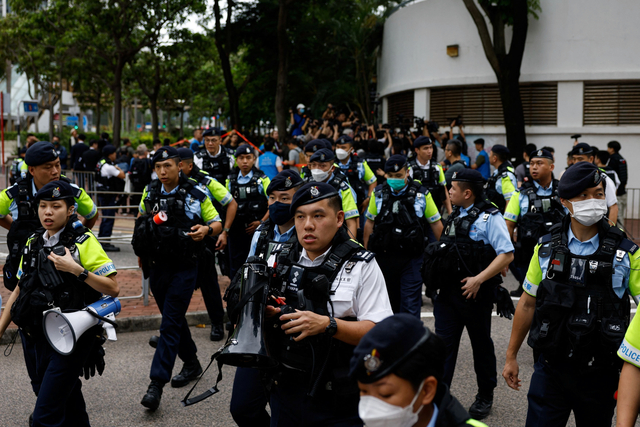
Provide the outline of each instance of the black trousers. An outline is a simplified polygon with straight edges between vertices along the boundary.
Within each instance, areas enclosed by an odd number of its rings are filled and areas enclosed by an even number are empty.
[[[234,278],[235,274],[246,261],[249,253],[253,234],[247,234],[244,228],[240,227],[235,227],[230,230],[228,238],[228,244],[230,260],[230,278]]]
[[[224,312],[217,271],[215,267],[215,258],[214,254],[215,248],[216,238],[205,237],[205,243],[210,252],[206,251],[204,257],[198,265],[198,273],[197,286],[200,287],[205,305],[212,324],[219,324],[223,323],[224,316]]]
[[[231,398],[230,409],[233,418],[239,427],[269,427],[271,422],[269,414],[266,410],[266,406],[269,401],[269,396],[262,382],[261,376],[263,372],[258,369],[238,367],[236,371]]]

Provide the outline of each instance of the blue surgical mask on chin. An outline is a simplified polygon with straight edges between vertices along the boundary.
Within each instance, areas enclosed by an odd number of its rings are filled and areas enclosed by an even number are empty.
[[[292,217],[290,213],[290,205],[280,202],[275,202],[269,206],[269,217],[275,224],[279,225],[283,225],[287,223]]]
[[[306,109],[302,108],[299,110],[300,114],[304,114],[305,110]]]
[[[393,190],[398,191],[405,187],[406,183],[404,178],[387,178],[387,182],[389,185]]]

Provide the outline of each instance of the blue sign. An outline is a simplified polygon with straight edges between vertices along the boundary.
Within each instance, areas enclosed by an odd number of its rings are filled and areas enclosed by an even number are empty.
[[[86,129],[88,126],[88,122],[87,117],[85,114],[83,117],[83,129]]]
[[[80,119],[76,116],[68,116],[67,115],[66,120],[68,126],[73,126],[77,124],[79,120]]]
[[[35,101],[23,101],[24,114],[27,115],[38,115],[39,110],[38,107],[38,103]]]

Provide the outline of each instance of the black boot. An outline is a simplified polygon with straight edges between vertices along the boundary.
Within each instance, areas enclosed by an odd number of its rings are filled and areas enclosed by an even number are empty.
[[[491,410],[493,402],[493,392],[487,393],[479,392],[476,396],[476,400],[471,406],[469,410],[471,417],[477,420],[481,420],[487,417]]]
[[[196,357],[193,361],[184,363],[183,367],[179,374],[173,377],[171,381],[171,386],[175,388],[186,386],[190,382],[196,379],[201,375],[203,371],[199,362]]]
[[[143,398],[141,404],[150,410],[155,411],[159,406],[162,394],[164,384],[156,380],[152,380],[148,388],[147,392]]]
[[[210,336],[210,340],[213,341],[220,341],[224,339],[225,335],[224,328],[222,323],[218,323],[220,324],[212,324],[212,326]]]

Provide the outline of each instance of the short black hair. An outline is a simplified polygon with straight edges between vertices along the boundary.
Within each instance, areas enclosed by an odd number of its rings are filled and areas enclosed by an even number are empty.
[[[337,195],[328,198],[328,206],[336,212],[336,213],[342,210],[343,210],[342,205],[342,200],[339,194],[335,194]]]
[[[86,135],[82,133],[81,132],[78,136],[79,141],[80,140],[84,140],[86,139]]]
[[[608,148],[612,148],[616,154],[617,153],[621,150],[621,145],[618,141],[612,140],[607,145]]]
[[[165,138],[163,142],[163,146],[170,146],[171,142],[169,138]]]
[[[269,137],[267,137],[264,142],[264,146],[265,152],[269,152],[273,151],[275,143],[275,141],[273,138]]]
[[[162,145],[162,142],[158,139],[154,139],[153,141],[153,145]]]
[[[497,157],[499,161],[503,163],[507,161],[509,158],[509,154],[505,152],[498,152],[492,151],[493,154]]]
[[[454,156],[460,156],[461,152],[461,146],[455,141],[451,140],[447,143],[446,148],[447,150],[451,151]]]
[[[598,151],[596,155],[596,156],[600,161],[602,164],[606,165],[609,160],[610,156],[608,152],[606,151]]]
[[[446,357],[446,349],[443,339],[432,332],[428,339],[417,348],[393,373],[399,377],[409,381],[416,392],[424,380],[431,376],[435,377],[439,384],[442,382],[444,374],[444,368]]]
[[[477,201],[483,197],[484,185],[482,182],[475,183],[464,181],[453,181],[458,183],[458,185],[462,191],[471,190],[471,191]]]
[[[483,148],[485,144],[485,142],[483,138],[479,138],[474,141],[474,144],[479,145],[481,145]]]
[[[109,139],[109,134],[105,132],[103,132],[100,137],[102,138],[100,139]]]
[[[94,139],[90,140],[89,144],[90,146],[95,144],[99,144],[99,141],[97,139]]]
[[[30,137],[36,136],[32,133],[28,133],[27,136],[27,138]]]
[[[524,152],[528,157],[530,154],[530,153],[536,150],[537,150],[537,146],[534,144],[530,143],[525,146]]]

